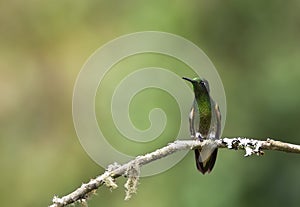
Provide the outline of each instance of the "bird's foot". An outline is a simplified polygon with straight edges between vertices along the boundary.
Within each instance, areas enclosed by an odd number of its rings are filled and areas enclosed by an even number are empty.
[[[195,137],[201,142],[205,141],[204,140],[204,139],[199,132],[197,132]]]

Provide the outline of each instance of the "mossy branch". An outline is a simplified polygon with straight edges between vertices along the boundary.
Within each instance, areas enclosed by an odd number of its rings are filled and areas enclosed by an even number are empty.
[[[112,189],[118,188],[115,182],[115,179],[121,176],[127,177],[128,179],[125,185],[126,191],[126,200],[130,198],[133,193],[136,193],[139,177],[140,167],[149,163],[167,156],[181,150],[191,150],[197,148],[201,148],[207,145],[213,144],[220,148],[224,148],[238,150],[245,150],[245,156],[249,156],[253,154],[260,155],[264,154],[263,150],[274,150],[292,153],[300,153],[300,146],[298,145],[277,141],[270,139],[263,141],[245,138],[225,138],[217,140],[205,140],[201,142],[197,140],[178,140],[171,143],[166,146],[156,150],[156,151],[140,156],[125,164],[121,165],[115,163],[109,166],[105,172],[94,179],[92,179],[87,183],[82,185],[74,191],[67,195],[60,198],[56,196],[53,198],[51,207],[61,207],[78,202],[86,204],[88,198],[103,184]]]

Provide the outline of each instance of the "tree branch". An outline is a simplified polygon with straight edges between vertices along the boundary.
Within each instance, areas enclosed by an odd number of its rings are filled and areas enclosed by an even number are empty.
[[[77,202],[86,203],[86,200],[103,184],[112,189],[118,188],[115,182],[115,178],[122,176],[128,177],[128,179],[125,185],[126,191],[126,200],[130,198],[132,194],[136,192],[136,188],[138,183],[140,168],[142,166],[153,161],[160,159],[178,151],[183,150],[191,150],[197,148],[202,148],[207,145],[214,145],[219,148],[225,148],[238,150],[242,149],[246,151],[245,156],[249,156],[253,154],[260,155],[264,154],[263,150],[274,150],[292,153],[300,153],[300,146],[298,145],[286,143],[269,139],[263,141],[245,138],[225,138],[217,140],[206,140],[202,141],[194,140],[178,140],[171,143],[166,146],[155,151],[135,158],[135,159],[123,165],[119,165],[116,163],[109,165],[105,172],[94,179],[92,179],[87,183],[82,185],[71,193],[61,198],[54,196],[51,207],[62,207]]]

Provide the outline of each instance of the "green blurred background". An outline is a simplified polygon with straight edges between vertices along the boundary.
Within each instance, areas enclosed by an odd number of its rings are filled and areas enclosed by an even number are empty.
[[[261,138],[273,137],[280,140],[299,144],[300,97],[299,93],[300,81],[300,2],[295,0],[291,1],[239,1],[235,0],[223,1],[154,1],[148,2],[136,1],[79,1],[75,0],[27,1],[0,1],[0,89],[1,93],[0,110],[0,131],[1,193],[0,197],[2,206],[48,206],[54,194],[65,195],[104,170],[89,158],[77,139],[72,120],[72,91],[77,76],[86,59],[101,45],[121,35],[144,30],[155,30],[169,32],[183,36],[201,47],[214,63],[223,81],[227,98],[227,120],[223,135],[227,137],[242,136]],[[300,176],[299,155],[268,151],[264,157],[243,158],[243,152],[220,150],[217,162],[212,174],[204,176],[196,171],[193,153],[189,153],[180,163],[166,172],[158,175],[141,179],[137,194],[129,201],[124,201],[124,178],[118,179],[119,189],[112,191],[102,187],[89,203],[90,206],[227,206],[299,206]],[[170,141],[170,135],[176,132],[172,121],[161,141],[140,151],[147,152]],[[171,105],[167,114],[170,121],[177,110],[176,104]],[[148,122],[139,121],[138,117],[132,117],[134,122],[140,123],[140,128],[147,127]],[[152,102],[160,101],[165,94],[155,94],[160,97]],[[137,115],[143,107],[136,106]],[[138,98],[134,104],[140,103]]]

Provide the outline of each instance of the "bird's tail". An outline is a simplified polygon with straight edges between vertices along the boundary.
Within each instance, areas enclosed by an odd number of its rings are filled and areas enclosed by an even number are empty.
[[[211,172],[214,166],[217,156],[218,148],[214,148],[212,152],[210,150],[209,154],[203,152],[199,149],[195,149],[195,154],[196,164],[197,168],[202,174],[209,173]]]

